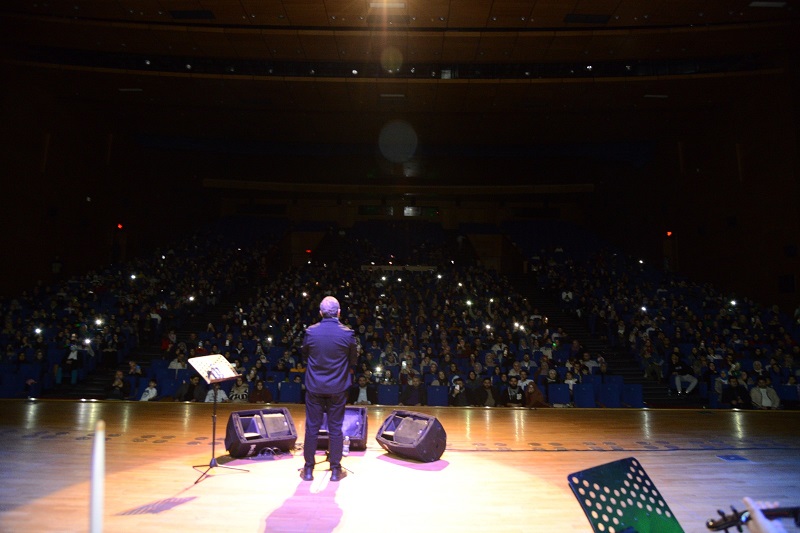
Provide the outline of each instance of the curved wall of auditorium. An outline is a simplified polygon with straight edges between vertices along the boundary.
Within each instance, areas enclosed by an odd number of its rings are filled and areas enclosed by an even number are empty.
[[[694,110],[669,119],[676,125],[673,132],[660,144],[653,164],[643,171],[642,179],[606,190],[607,208],[619,211],[615,227],[607,230],[623,243],[627,231],[629,240],[651,240],[663,259],[669,260],[672,269],[697,279],[710,281],[725,289],[749,296],[766,305],[779,304],[785,311],[793,311],[800,300],[800,206],[800,181],[798,151],[800,111],[792,94],[798,90],[783,81],[772,84],[768,92],[753,95],[741,101]],[[648,232],[657,229],[659,233],[643,234],[641,228]]]
[[[671,114],[656,130],[654,156],[645,166],[598,169],[598,174],[569,176],[567,183],[592,183],[591,192],[492,197],[482,193],[493,183],[490,161],[476,166],[471,181],[480,194],[416,196],[386,195],[374,181],[362,181],[357,194],[283,195],[203,188],[204,180],[225,173],[264,180],[273,177],[271,161],[221,154],[211,161],[198,154],[144,146],[128,133],[98,117],[84,117],[82,109],[57,106],[43,110],[22,104],[9,110],[8,120],[0,126],[7,165],[5,224],[1,243],[8,259],[0,263],[0,294],[16,294],[39,279],[50,280],[53,258],[59,256],[64,276],[139,254],[189,231],[200,222],[238,208],[243,201],[269,206],[264,216],[333,220],[346,227],[365,216],[358,211],[363,203],[401,207],[407,203],[439,208],[432,218],[450,229],[463,222],[497,223],[509,220],[542,217],[562,218],[583,224],[624,247],[660,263],[666,256],[675,270],[790,310],[797,306],[798,238],[800,234],[797,111],[789,84],[776,83],[769,95],[753,95],[741,101]],[[499,171],[516,173],[524,181],[538,179],[526,160],[506,161]],[[303,170],[305,177],[317,170],[312,163]],[[359,161],[351,160],[348,169],[359,169]],[[467,172],[463,163],[452,165],[459,172]],[[665,231],[673,231],[672,239],[664,238]]]

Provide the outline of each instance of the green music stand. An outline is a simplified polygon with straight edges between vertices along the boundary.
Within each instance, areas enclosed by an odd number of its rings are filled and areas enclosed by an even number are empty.
[[[638,461],[630,457],[571,474],[567,477],[569,484],[596,533],[680,533],[684,532],[667,504]]]

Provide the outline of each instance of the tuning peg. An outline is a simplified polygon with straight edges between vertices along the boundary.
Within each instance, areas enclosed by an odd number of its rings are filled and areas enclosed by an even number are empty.
[[[724,522],[728,518],[723,510],[719,509],[718,508],[717,512]],[[710,525],[714,523],[714,521],[710,520],[709,520],[707,526],[707,527],[711,528],[714,526]],[[724,529],[725,533],[728,533],[728,529],[727,527]]]
[[[741,513],[737,511],[735,507],[731,504],[731,510],[734,516],[740,519],[741,515]],[[738,520],[737,519],[736,528],[738,532],[742,532],[743,531],[742,527],[742,523]]]

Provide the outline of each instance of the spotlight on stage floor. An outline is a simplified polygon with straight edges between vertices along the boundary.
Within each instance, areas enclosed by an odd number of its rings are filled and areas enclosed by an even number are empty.
[[[346,406],[342,429],[343,435],[350,437],[350,450],[356,450],[361,451],[366,450],[367,444],[367,434],[368,430],[367,411],[366,407],[352,406]],[[329,439],[327,420],[327,412],[323,417],[323,422],[320,428],[318,435],[317,449],[328,449]]]
[[[276,448],[284,452],[291,450],[295,445],[297,438],[297,432],[290,413],[287,408],[270,408],[266,409],[232,412],[227,425],[225,441],[225,445],[231,456],[236,458],[256,456],[265,448]]]
[[[594,531],[606,533],[610,531],[624,532],[628,531],[682,533],[682,529],[674,515],[639,462],[634,458],[630,457],[574,473],[568,476],[568,482],[575,496],[580,503]]]
[[[433,416],[415,412],[405,411],[393,411],[391,415],[386,419],[377,434],[376,440],[384,449],[399,456],[424,462],[432,462],[438,460],[442,455],[446,446],[446,433],[440,422]]]

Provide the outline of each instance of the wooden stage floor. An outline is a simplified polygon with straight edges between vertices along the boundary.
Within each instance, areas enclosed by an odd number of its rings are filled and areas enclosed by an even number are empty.
[[[794,506],[800,505],[800,412],[753,412],[689,410],[417,408],[438,418],[447,432],[447,448],[440,461],[422,464],[388,454],[374,440],[378,429],[394,408],[377,406],[368,408],[369,437],[367,451],[353,452],[343,462],[353,473],[339,483],[329,482],[326,470],[316,469],[314,482],[302,482],[297,473],[303,462],[300,451],[275,460],[229,459],[222,444],[230,412],[248,409],[249,405],[219,405],[216,452],[220,463],[250,470],[246,473],[216,467],[200,483],[194,465],[208,465],[211,458],[212,405],[175,403],[40,401],[0,401],[0,472],[0,532],[47,532],[88,531],[89,523],[90,467],[95,423],[102,419],[107,423],[104,530],[119,532],[149,531],[282,532],[451,531],[468,532],[592,531],[591,526],[568,484],[568,474],[629,457],[636,457],[686,532],[706,532],[705,521],[733,503],[740,509],[742,496]],[[304,427],[303,406],[290,406],[301,444]],[[798,531],[789,519],[781,521],[789,531]]]

